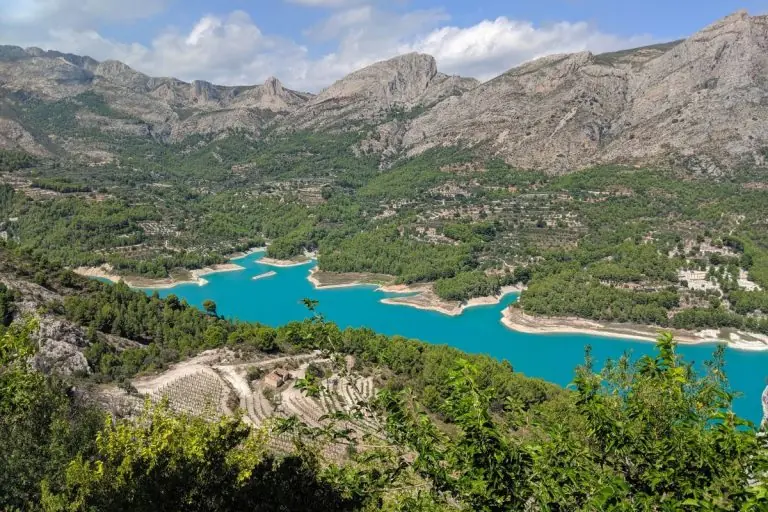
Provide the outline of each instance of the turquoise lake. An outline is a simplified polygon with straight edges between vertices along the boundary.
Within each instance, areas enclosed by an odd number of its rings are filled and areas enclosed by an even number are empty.
[[[319,311],[328,319],[343,327],[368,327],[380,333],[415,338],[432,343],[451,345],[467,352],[486,354],[509,361],[517,371],[566,386],[571,382],[574,368],[584,360],[584,347],[591,344],[594,357],[599,364],[607,357],[616,358],[628,350],[635,359],[654,350],[652,343],[595,336],[554,334],[538,335],[519,333],[506,328],[500,321],[503,308],[516,300],[516,296],[509,295],[498,305],[469,308],[461,316],[453,317],[409,307],[381,304],[380,299],[397,295],[378,292],[373,286],[318,290],[306,279],[314,264],[285,268],[269,267],[258,263],[261,254],[253,254],[235,261],[246,270],[207,275],[208,285],[189,284],[158,292],[162,297],[174,294],[199,307],[205,299],[215,300],[220,314],[226,317],[276,326],[308,317],[309,313],[301,302],[304,297],[319,300]],[[751,352],[728,349],[726,368],[732,387],[744,394],[735,402],[735,409],[742,416],[756,422],[761,418],[760,396],[768,373],[768,352]],[[678,349],[688,360],[700,364],[711,357],[715,344],[682,346]],[[257,280],[251,278],[269,271],[276,271],[275,276]]]

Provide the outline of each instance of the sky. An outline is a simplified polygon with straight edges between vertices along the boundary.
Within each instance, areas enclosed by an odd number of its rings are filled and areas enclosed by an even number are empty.
[[[746,9],[753,15],[768,13],[768,0],[646,0],[642,2],[618,2],[614,0],[151,0],[0,0],[0,44],[31,46],[90,56],[98,60],[118,59],[151,76],[172,76],[185,80],[199,79],[227,85],[256,84],[274,75],[292,89],[317,92],[347,74],[379,60],[414,51],[433,54],[440,71],[487,80],[519,64],[549,54],[588,50],[597,53],[683,38],[737,10]]]

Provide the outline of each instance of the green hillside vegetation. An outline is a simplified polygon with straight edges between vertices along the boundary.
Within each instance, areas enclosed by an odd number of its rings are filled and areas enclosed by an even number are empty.
[[[457,271],[473,268],[477,264],[473,261],[471,249],[467,246],[459,246],[422,243],[400,235],[395,227],[383,227],[371,233],[361,233],[351,238],[341,241],[337,245],[323,244],[320,249],[319,265],[322,270],[341,272],[365,272],[396,275],[402,283],[412,283],[422,281],[432,281],[446,277],[453,277]]]
[[[6,150],[0,150],[0,172],[11,172],[32,167],[38,163],[37,159],[31,155],[22,151]]]
[[[81,184],[73,183],[69,180],[39,179],[32,180],[32,187],[41,189],[50,190],[61,193],[89,192],[91,191],[90,187]]]
[[[0,262],[6,275],[37,274],[45,266],[50,289],[68,295],[64,303],[49,308],[91,328],[93,338],[87,354],[95,374],[77,382],[29,370],[28,359],[37,348],[30,338],[35,320],[20,321],[0,333],[0,405],[0,508],[44,510],[348,510],[352,511],[513,510],[762,510],[768,506],[768,447],[754,426],[731,413],[733,394],[726,379],[720,347],[701,374],[679,357],[671,336],[661,335],[655,355],[631,361],[626,355],[595,369],[588,354],[569,391],[515,373],[511,364],[480,356],[467,356],[454,349],[378,335],[366,329],[341,330],[318,315],[275,329],[253,324],[233,323],[191,308],[172,296],[164,300],[128,290],[125,286],[88,282],[52,265],[3,252]],[[320,446],[344,433],[332,426],[317,430],[290,420],[274,423],[273,430],[301,433],[294,455],[276,456],[267,449],[267,431],[250,427],[236,416],[213,421],[176,414],[163,405],[147,406],[138,418],[113,418],[88,400],[88,383],[150,370],[203,349],[222,346],[295,352],[318,348],[356,355],[360,363],[389,371],[386,387],[368,407],[383,420],[381,434],[389,443],[375,450],[350,451],[351,460],[340,466],[321,457]],[[116,332],[141,342],[141,347],[118,352],[98,340],[101,332]]]
[[[589,318],[683,327],[735,327],[765,332],[764,296],[768,287],[768,237],[763,220],[768,216],[768,190],[752,185],[765,180],[759,169],[718,177],[696,177],[669,170],[603,166],[559,176],[512,168],[499,160],[485,158],[480,150],[441,147],[412,158],[395,160],[383,170],[375,158],[360,151],[359,142],[374,133],[364,126],[341,134],[265,133],[259,140],[237,130],[217,140],[199,136],[167,145],[122,135],[104,143],[116,160],[95,168],[64,160],[28,161],[13,174],[30,179],[33,185],[80,196],[38,198],[0,191],[0,215],[19,220],[4,226],[11,243],[70,266],[111,264],[119,273],[158,278],[226,260],[228,254],[269,242],[268,256],[287,260],[317,249],[320,269],[335,272],[366,272],[392,275],[401,283],[432,282],[439,298],[462,301],[498,291],[501,285],[522,283],[532,288],[522,296],[521,307],[531,313],[554,316],[587,314]],[[691,267],[718,273],[719,292],[702,293],[689,290],[678,278],[678,271]],[[52,110],[47,122],[71,119],[77,108],[100,112],[98,97],[68,101]],[[740,268],[763,289],[745,293],[734,282]],[[586,306],[576,279],[601,303],[618,300],[616,307]],[[698,251],[703,242],[720,244],[736,256]],[[677,293],[678,302],[653,298]],[[86,189],[98,190],[103,197],[89,196]]]
[[[457,273],[454,277],[440,279],[435,282],[434,289],[439,297],[446,300],[465,301],[473,297],[488,296],[494,296],[499,295],[501,291],[501,287],[514,282],[514,276],[508,273],[500,276],[488,276],[484,273],[479,271]]]

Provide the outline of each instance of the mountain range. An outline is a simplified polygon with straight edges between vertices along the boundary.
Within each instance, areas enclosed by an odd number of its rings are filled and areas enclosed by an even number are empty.
[[[716,173],[745,166],[764,166],[768,157],[768,17],[737,12],[680,41],[598,55],[586,52],[548,56],[516,67],[483,84],[474,79],[440,73],[433,56],[408,53],[351,73],[316,95],[290,90],[274,78],[254,86],[220,86],[206,82],[150,77],[118,61],[99,62],[88,57],[30,48],[0,46],[0,148],[18,148],[40,155],[72,155],[96,161],[109,157],[109,147],[88,142],[86,135],[96,133],[149,139],[166,145],[195,136],[223,136],[235,129],[256,138],[298,131],[360,131],[362,139],[354,150],[380,155],[383,164],[401,156],[419,154],[432,147],[462,145],[477,148],[514,166],[560,173],[603,163],[680,165],[695,171]],[[51,112],[67,112],[77,129],[66,133],[51,128]]]

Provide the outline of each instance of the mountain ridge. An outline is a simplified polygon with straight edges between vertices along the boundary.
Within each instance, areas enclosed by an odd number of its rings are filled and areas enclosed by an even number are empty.
[[[44,101],[75,101],[83,93],[99,94],[111,109],[146,126],[141,131],[163,142],[177,142],[193,135],[220,136],[233,129],[243,130],[258,138],[266,131],[286,132],[360,130],[364,138],[354,150],[379,154],[383,162],[405,155],[416,155],[435,147],[458,145],[482,148],[485,155],[498,157],[517,167],[541,169],[557,173],[605,163],[646,164],[681,164],[697,171],[718,172],[744,165],[765,165],[768,127],[768,81],[768,16],[752,16],[741,10],[714,23],[684,40],[596,55],[589,52],[546,56],[517,66],[482,84],[474,79],[442,74],[433,56],[413,52],[375,63],[349,74],[316,95],[287,89],[274,76],[259,86],[219,86],[200,80],[185,82],[174,78],[150,77],[118,61],[98,62],[91,58],[34,48],[0,47],[0,147],[19,147],[39,154],[50,145],[31,130],[23,115],[9,116],[6,112],[23,110],[24,98],[32,97]],[[105,122],[113,131],[122,129],[120,124]]]

